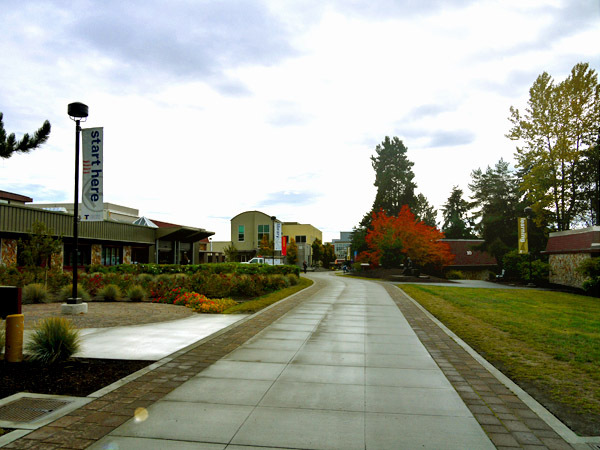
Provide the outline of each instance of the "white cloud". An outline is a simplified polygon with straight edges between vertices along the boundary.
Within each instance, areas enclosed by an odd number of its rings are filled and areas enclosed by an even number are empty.
[[[135,207],[148,216],[216,231],[218,240],[229,240],[229,218],[248,209],[261,209],[284,220],[311,223],[323,230],[326,241],[355,226],[370,208],[375,194],[370,157],[386,135],[400,137],[408,148],[420,192],[439,208],[455,184],[466,190],[471,170],[513,158],[514,144],[505,137],[509,105],[524,107],[530,85],[543,70],[560,80],[577,62],[588,61],[597,70],[600,66],[595,43],[600,39],[599,17],[586,1],[464,1],[284,2],[176,2],[165,8],[162,2],[84,1],[75,13],[61,2],[8,1],[3,5],[0,74],[0,106],[8,132],[32,132],[47,118],[53,125],[50,142],[40,150],[0,161],[0,188],[36,197],[42,193],[72,198],[74,124],[66,116],[67,103],[80,100],[91,107],[87,126],[105,126],[105,201]]]

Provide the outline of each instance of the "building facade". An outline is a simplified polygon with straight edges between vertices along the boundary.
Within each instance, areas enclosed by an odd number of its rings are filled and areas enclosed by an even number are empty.
[[[461,271],[470,279],[487,280],[494,277],[498,269],[498,265],[495,257],[484,251],[476,249],[485,242],[483,239],[441,239],[450,246],[450,252],[454,255],[454,259],[452,263],[444,267],[444,272],[455,270]]]
[[[53,259],[53,265],[71,269],[75,263],[79,267],[91,264],[96,265],[110,265],[144,263],[192,264],[200,262],[200,241],[213,235],[214,233],[200,228],[190,227],[158,221],[145,221],[140,225],[129,222],[129,217],[126,222],[114,219],[92,222],[79,222],[78,227],[78,260],[74,262],[72,257],[74,241],[73,236],[73,215],[60,210],[60,204],[43,204],[47,209],[42,209],[35,205],[26,205],[30,197],[18,196],[23,202],[7,198],[17,195],[0,191],[0,264],[6,266],[19,264],[18,242],[27,240],[36,222],[42,223],[51,234],[62,239],[62,253]],[[131,208],[125,208],[132,211],[138,211]]]
[[[237,252],[237,261],[244,262],[260,254],[260,243],[264,235],[269,241],[273,241],[274,233],[274,223],[282,223],[282,235],[288,243],[294,238],[298,247],[298,257],[300,266],[306,260],[308,265],[312,263],[312,250],[311,245],[317,238],[322,241],[322,232],[312,225],[295,222],[281,222],[274,217],[260,211],[247,211],[237,215],[231,219],[231,244]],[[282,253],[276,252],[276,257]],[[223,243],[220,241],[219,246],[221,247]]]
[[[583,261],[595,257],[600,257],[600,225],[587,228],[550,233],[546,249],[544,253],[548,255],[550,270],[549,279],[550,283],[579,288],[582,288],[586,278],[581,274],[577,270]]]
[[[340,239],[333,239],[332,244],[334,248],[336,256],[336,260],[348,261],[353,259],[350,251],[352,243],[352,236],[353,232],[343,231],[340,234]]]

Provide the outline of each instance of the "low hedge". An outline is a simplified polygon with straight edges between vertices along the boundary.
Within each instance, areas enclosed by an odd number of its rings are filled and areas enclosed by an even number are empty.
[[[89,273],[97,272],[102,273],[141,274],[145,273],[154,275],[165,274],[173,274],[184,273],[190,275],[198,273],[223,274],[259,274],[268,275],[277,274],[286,275],[291,274],[300,275],[300,268],[294,265],[242,264],[244,263],[211,263],[209,264],[186,265],[168,264],[124,264],[116,266],[111,266],[91,265],[86,268]]]

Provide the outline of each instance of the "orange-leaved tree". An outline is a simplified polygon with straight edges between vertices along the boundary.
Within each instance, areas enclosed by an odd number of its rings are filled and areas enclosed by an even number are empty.
[[[380,265],[385,268],[398,267],[408,256],[414,265],[422,267],[430,265],[438,268],[451,263],[454,257],[448,244],[440,240],[445,237],[442,232],[417,220],[407,205],[404,205],[397,216],[387,216],[383,210],[373,214],[373,219],[365,239],[370,250],[361,253],[359,260],[368,261],[374,265]]]

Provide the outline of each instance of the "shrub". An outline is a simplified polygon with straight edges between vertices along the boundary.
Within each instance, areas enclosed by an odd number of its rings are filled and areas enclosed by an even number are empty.
[[[51,269],[47,275],[47,288],[49,292],[57,293],[63,286],[72,283],[72,273],[63,271],[60,269]]]
[[[26,346],[26,350],[30,353],[29,358],[34,361],[38,361],[48,364],[66,360],[79,350],[80,346],[80,335],[79,330],[75,328],[70,321],[64,318],[54,317],[50,317],[39,322],[29,341]]]
[[[155,303],[175,304],[176,299],[181,295],[187,292],[184,288],[175,288],[165,292],[163,296],[158,297],[154,297],[152,301]]]
[[[99,272],[94,272],[96,273],[89,274],[82,277],[81,281],[83,287],[87,290],[90,295],[95,296],[98,292],[100,290],[104,287],[105,283],[103,274]]]
[[[590,258],[581,263],[577,269],[578,272],[588,278],[583,284],[583,289],[587,292],[593,295],[598,296],[600,295],[600,258]]]
[[[49,301],[48,296],[48,292],[43,284],[33,283],[34,284],[29,284],[24,287],[22,293],[22,298],[23,304],[30,304],[45,303]]]
[[[525,254],[518,254],[518,250],[513,250],[513,251],[506,253],[503,259],[503,267],[505,271],[504,278],[508,280],[523,280],[538,283],[547,283],[549,276],[549,267],[548,263],[539,259],[533,260],[531,263],[531,281],[529,275],[529,256]]]
[[[450,280],[460,280],[465,279],[465,275],[460,271],[456,270],[451,270],[446,273],[446,278]]]
[[[533,260],[531,263],[531,280],[529,274],[529,262],[523,263],[520,265],[521,275],[521,279],[538,284],[543,284],[548,283],[549,277],[549,263],[539,260]]]
[[[276,274],[267,276],[266,281],[266,289],[270,291],[274,291],[282,289],[289,286],[288,283],[287,278],[280,274]]]
[[[108,284],[102,288],[98,293],[101,298],[106,301],[116,301],[121,299],[122,295],[121,289],[117,285],[113,284]]]
[[[151,282],[154,280],[154,276],[150,274],[145,273],[137,276],[136,280],[138,284],[142,286],[143,288],[148,290]]]
[[[226,298],[220,299],[210,299],[203,295],[193,292],[187,292],[178,296],[174,303],[174,304],[183,305],[192,309],[193,311],[201,313],[221,313],[225,310],[238,304],[234,300]]]
[[[289,286],[294,286],[298,284],[299,283],[299,279],[298,275],[292,274],[287,274],[286,277],[288,281]]]
[[[65,301],[70,298],[71,298],[72,294],[73,284],[69,284],[60,289],[58,296],[59,301]],[[84,287],[78,284],[77,295],[85,301],[90,301],[90,295]]]
[[[145,300],[145,299],[147,295],[145,290],[142,286],[138,284],[139,285],[134,285],[129,288],[126,293],[128,298],[131,300],[129,301],[139,302]]]
[[[256,276],[252,275],[245,274],[241,274],[234,278],[234,286],[232,294],[238,297],[253,297],[261,295],[263,292],[263,286],[256,282]]]

